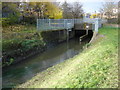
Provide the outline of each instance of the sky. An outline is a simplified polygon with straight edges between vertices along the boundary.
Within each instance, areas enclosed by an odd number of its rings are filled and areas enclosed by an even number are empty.
[[[69,2],[70,3],[77,2],[81,2],[83,6],[83,9],[85,13],[95,13],[95,11],[98,13],[104,2],[108,2],[113,1],[113,0],[57,0],[57,2],[61,2],[61,3],[65,1]],[[114,1],[118,2],[120,0],[114,0]]]
[[[103,2],[81,2],[83,5],[83,9],[85,13],[95,13],[95,11],[98,12],[99,12],[99,11],[102,6]]]

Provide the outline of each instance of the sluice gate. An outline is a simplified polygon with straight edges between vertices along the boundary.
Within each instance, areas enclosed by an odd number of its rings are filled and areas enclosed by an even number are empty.
[[[107,21],[102,19],[96,18],[92,19],[88,18],[84,18],[82,19],[37,19],[37,30],[40,31],[56,30],[66,30],[66,33],[68,37],[67,39],[69,39],[69,32],[74,31],[76,36],[79,36],[80,41],[90,33],[88,32],[92,32],[94,34],[92,34],[93,36],[91,40],[93,40],[96,35],[96,32],[97,34],[99,28],[101,28],[103,24],[107,22]]]

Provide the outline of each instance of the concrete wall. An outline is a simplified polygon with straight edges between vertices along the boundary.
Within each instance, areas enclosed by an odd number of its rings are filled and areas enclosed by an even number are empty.
[[[42,35],[43,40],[46,44],[47,46],[51,45],[49,46],[54,45],[55,45],[67,40],[67,36],[68,38],[67,34],[67,30],[51,30],[49,31],[45,31],[41,32],[41,37]],[[69,31],[69,39],[74,37],[75,35],[75,31]]]

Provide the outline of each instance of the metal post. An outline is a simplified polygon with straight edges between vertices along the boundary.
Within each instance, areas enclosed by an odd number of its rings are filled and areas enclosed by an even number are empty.
[[[64,18],[64,28],[66,28],[66,23]]]
[[[98,32],[98,18],[96,18],[95,21],[95,31]]]
[[[49,20],[49,27],[50,25],[50,18]]]

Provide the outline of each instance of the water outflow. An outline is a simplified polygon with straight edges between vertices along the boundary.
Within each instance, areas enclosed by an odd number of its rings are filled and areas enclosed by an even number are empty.
[[[9,87],[19,84],[23,83],[30,79],[38,73],[54,65],[64,61],[70,58],[71,58],[79,53],[83,50],[83,45],[84,45],[89,42],[89,39],[83,40],[85,41],[80,44],[78,37],[76,40],[76,38],[74,39],[69,40],[69,42],[65,42],[60,44],[54,48],[50,49],[46,51],[41,54],[39,54],[34,57],[27,60],[21,62],[15,65],[13,65],[8,68],[4,70],[3,71],[3,87]]]

